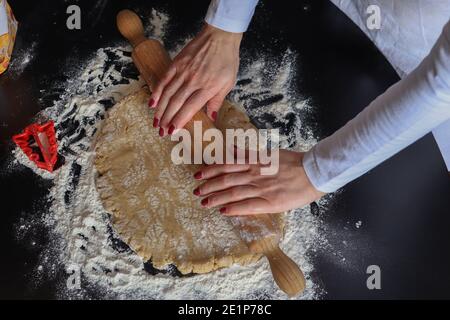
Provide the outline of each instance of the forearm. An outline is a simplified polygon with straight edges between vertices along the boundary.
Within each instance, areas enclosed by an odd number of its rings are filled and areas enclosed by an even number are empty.
[[[321,141],[305,155],[303,162],[306,172],[313,185],[319,190],[325,192],[332,192],[360,176],[429,132],[450,117],[450,23],[448,23],[443,33],[429,55],[424,60],[411,74],[393,86],[386,92],[374,101],[356,117],[331,136]]]

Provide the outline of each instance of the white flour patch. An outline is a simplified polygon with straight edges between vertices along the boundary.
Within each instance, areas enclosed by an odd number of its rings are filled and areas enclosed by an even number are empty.
[[[43,169],[37,167],[20,148],[17,148],[13,150],[13,154],[14,158],[13,163],[15,163],[20,164],[29,168],[34,172],[40,176],[45,179],[53,179],[55,176],[55,174]]]
[[[17,227],[17,233],[22,235],[38,225],[45,225],[51,236],[50,245],[42,251],[41,259],[36,268],[37,274],[48,277],[56,274],[59,267],[69,272],[58,285],[58,298],[178,299],[283,299],[288,297],[274,284],[268,263],[265,258],[253,265],[244,267],[236,265],[207,274],[180,277],[172,265],[161,271],[155,270],[127,247],[112,230],[108,215],[101,203],[94,183],[95,172],[94,167],[93,138],[107,110],[123,97],[135,91],[142,86],[132,65],[130,54],[131,48],[113,47],[99,50],[71,76],[59,98],[40,115],[44,118],[53,119],[57,128],[60,154],[65,157],[65,163],[52,175],[37,169],[17,148],[13,153],[17,162],[31,168],[39,175],[54,182],[49,193],[50,208],[39,220],[32,216],[29,221],[21,220]],[[307,100],[301,98],[294,89],[296,58],[293,52],[287,51],[278,66],[273,65],[270,58],[260,57],[255,61],[245,62],[236,87],[230,96],[233,101],[243,106],[258,127],[279,127],[283,147],[298,150],[307,150],[317,141],[302,117],[310,108]],[[328,203],[325,199],[310,207],[295,210],[288,215],[286,221],[286,232],[281,246],[287,254],[301,266],[307,279],[307,288],[301,299],[318,299],[323,292],[311,276],[314,267],[310,259],[325,241],[321,234],[321,222],[317,211]],[[154,24],[151,29],[156,37],[163,38],[169,18],[154,11],[150,20]],[[75,269],[81,270],[81,289],[67,289],[66,280]]]
[[[261,57],[255,60],[251,60],[244,64],[243,70],[238,78],[237,85],[230,95],[231,100],[238,105],[242,105],[255,125],[259,128],[277,128],[280,132],[280,148],[298,151],[308,151],[317,141],[311,129],[304,120],[304,116],[312,110],[308,100],[299,96],[295,85],[297,65],[297,58],[294,52],[288,49],[280,61],[274,57]]]
[[[37,42],[33,42],[25,49],[18,50],[18,52],[13,52],[13,54],[9,68],[11,73],[15,75],[19,75],[20,74],[26,69],[29,64],[34,58],[37,45]]]
[[[169,17],[166,13],[160,12],[154,9],[152,9],[150,17],[148,26],[146,29],[146,31],[149,37],[155,38],[160,40],[164,40],[164,36],[169,21]]]

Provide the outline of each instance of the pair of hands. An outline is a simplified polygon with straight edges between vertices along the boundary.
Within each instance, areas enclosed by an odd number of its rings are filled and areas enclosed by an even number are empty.
[[[199,34],[179,53],[166,73],[155,88],[149,100],[149,107],[156,108],[153,126],[158,127],[160,136],[171,134],[177,129],[183,128],[188,121],[205,105],[208,115],[214,122],[225,97],[234,86],[239,66],[239,49],[242,38],[242,33],[229,33],[206,24]],[[204,182],[192,192],[202,198],[201,204],[206,207],[220,207],[220,212],[226,215],[239,215],[265,213],[277,213],[303,206],[320,198],[323,194],[314,188],[310,182],[302,165],[303,153],[280,150],[279,172],[275,175],[265,176],[260,174],[261,165],[214,165],[206,166],[193,177]]]

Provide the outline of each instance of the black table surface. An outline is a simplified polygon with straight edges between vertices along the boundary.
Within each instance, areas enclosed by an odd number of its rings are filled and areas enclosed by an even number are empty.
[[[313,255],[314,277],[325,289],[324,299],[360,298],[364,299],[395,298],[450,298],[450,180],[443,161],[432,135],[428,135],[348,186],[339,194],[324,215],[324,231],[330,245]],[[299,92],[310,99],[315,108],[312,121],[316,124],[314,130],[322,138],[332,134],[399,79],[395,72],[383,56],[356,26],[341,12],[328,1],[266,1],[259,7],[250,28],[243,41],[243,49],[252,57],[264,52],[276,55],[285,51],[289,47],[299,55],[298,85]],[[43,1],[9,0],[20,25],[15,51],[25,50],[34,42],[38,43],[32,61],[20,75],[15,76],[7,72],[0,76],[0,167],[5,167],[12,150],[11,136],[21,131],[38,111],[48,106],[51,101],[41,95],[49,82],[67,79],[64,66],[78,63],[99,48],[123,41],[115,27],[115,15],[120,9],[131,8],[144,15],[154,7],[170,13],[172,23],[166,45],[171,46],[177,41],[198,30],[209,1],[161,1],[151,0],[71,1],[82,8],[82,30],[71,31],[66,28],[66,1]],[[29,212],[43,202],[49,186],[28,169],[10,173],[2,173],[0,183],[2,204],[0,228],[0,298],[55,298],[55,283],[43,280],[39,285],[31,285],[32,271],[36,264],[40,247],[33,248],[15,238],[14,225],[18,222],[22,212]],[[370,265],[378,265],[381,269],[381,290],[368,290],[366,268]],[[355,228],[356,221],[363,221],[360,229]],[[345,264],[334,252],[346,258]]]

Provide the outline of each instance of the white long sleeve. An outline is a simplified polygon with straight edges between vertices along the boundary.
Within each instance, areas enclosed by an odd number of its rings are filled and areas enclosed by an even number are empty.
[[[371,169],[431,131],[450,118],[450,22],[448,22],[437,42],[429,54],[415,70],[376,99],[356,117],[329,137],[323,140],[305,154],[303,162],[306,172],[313,185],[319,190],[325,192],[333,192]]]
[[[384,0],[330,0],[340,9],[370,38],[395,69],[402,79],[416,68],[429,52],[441,33],[443,28],[450,16],[450,0],[435,0],[431,1],[415,0],[400,1]],[[432,131],[447,167],[450,172],[450,119]],[[367,7],[377,5],[381,11],[381,29],[370,29],[367,23],[368,16]]]
[[[240,33],[246,31],[254,13],[258,0],[212,0],[208,9],[205,19],[207,23],[215,27],[229,32]]]

